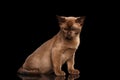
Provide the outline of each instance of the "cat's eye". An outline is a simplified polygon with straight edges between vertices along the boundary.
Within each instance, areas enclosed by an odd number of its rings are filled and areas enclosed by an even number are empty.
[[[72,27],[71,30],[77,30],[77,28]]]
[[[79,32],[74,33],[77,35]]]
[[[77,30],[75,28],[71,28],[71,30]]]
[[[68,30],[68,28],[64,28],[64,30]]]

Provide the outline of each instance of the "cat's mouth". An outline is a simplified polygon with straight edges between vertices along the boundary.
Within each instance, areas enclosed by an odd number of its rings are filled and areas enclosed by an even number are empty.
[[[74,38],[70,36],[67,36],[66,39],[68,40],[72,40]]]

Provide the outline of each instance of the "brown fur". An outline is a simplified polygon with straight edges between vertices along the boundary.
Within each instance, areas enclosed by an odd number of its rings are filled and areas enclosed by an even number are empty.
[[[85,18],[83,17],[69,17],[57,16],[60,26],[60,30],[54,37],[47,41],[33,52],[32,54],[28,56],[23,65],[18,71],[19,73],[24,74],[24,73],[43,74],[50,73],[52,70],[57,76],[61,76],[65,75],[65,72],[61,70],[62,65],[66,62],[68,67],[68,72],[71,74],[78,74],[80,73],[79,70],[74,69],[74,64],[75,64],[74,60],[75,56],[75,53],[80,43],[80,34],[82,27],[83,22]]]

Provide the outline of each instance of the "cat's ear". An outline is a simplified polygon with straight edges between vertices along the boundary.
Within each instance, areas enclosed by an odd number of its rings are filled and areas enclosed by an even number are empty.
[[[82,17],[77,17],[76,22],[77,23],[81,23],[79,24],[83,25],[84,21],[86,17],[87,16],[80,16]]]
[[[57,18],[59,23],[62,23],[66,21],[64,16],[60,16],[56,15]]]

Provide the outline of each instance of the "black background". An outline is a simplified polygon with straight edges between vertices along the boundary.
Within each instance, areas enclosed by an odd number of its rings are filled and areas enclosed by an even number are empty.
[[[56,15],[65,16],[86,16],[86,17],[80,38],[81,38],[81,43],[76,53],[75,60],[75,68],[79,69],[81,71],[80,78],[77,80],[84,78],[91,78],[91,79],[95,78],[94,76],[101,78],[99,77],[104,74],[108,71],[107,66],[110,62],[108,59],[109,54],[107,53],[111,52],[111,48],[112,42],[110,45],[111,37],[111,28],[109,20],[110,19],[106,12],[100,11],[99,12],[100,8],[95,9],[91,8],[86,8],[83,6],[78,6],[72,9],[73,8],[49,8],[49,6],[44,7],[44,8],[37,5],[23,4],[19,5],[15,4],[17,5],[11,7],[7,7],[7,9],[5,13],[6,18],[3,18],[8,21],[6,22],[4,26],[4,33],[3,43],[4,51],[5,55],[2,66],[2,67],[6,68],[4,70],[6,76],[11,75],[12,79],[21,80],[21,79],[17,77],[17,71],[22,65],[24,61],[27,57],[29,55],[37,48],[43,43],[54,36],[59,31],[59,27]],[[62,69],[67,73],[67,69],[65,64]],[[102,12],[99,14],[97,13]]]

